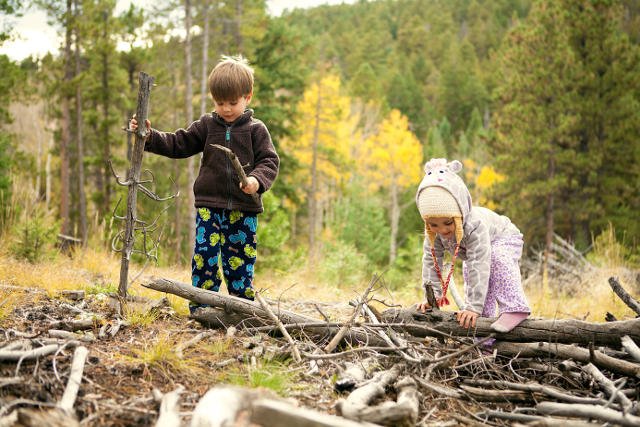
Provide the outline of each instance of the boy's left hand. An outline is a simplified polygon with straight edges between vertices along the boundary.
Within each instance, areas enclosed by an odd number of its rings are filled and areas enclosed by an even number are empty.
[[[464,310],[456,312],[456,318],[460,325],[465,328],[475,327],[477,317],[479,317],[478,313],[468,310]]]
[[[258,191],[259,187],[259,184],[256,178],[252,176],[248,176],[250,177],[247,177],[247,183],[243,188],[242,183],[240,183],[240,187],[243,192],[247,194],[254,194]]]

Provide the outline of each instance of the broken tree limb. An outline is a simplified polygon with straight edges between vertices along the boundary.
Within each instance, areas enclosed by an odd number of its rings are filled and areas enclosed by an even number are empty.
[[[625,304],[638,315],[640,315],[640,304],[622,287],[617,278],[613,277],[608,278],[608,282],[612,289]]]
[[[377,398],[385,395],[385,389],[391,384],[395,382],[400,373],[402,366],[396,363],[391,369],[377,373],[372,380],[365,385],[353,391],[344,401],[340,402],[337,408],[342,416],[349,419],[357,421],[366,421],[381,424],[380,420],[381,414],[373,407],[368,405]]]
[[[407,309],[390,309],[383,312],[382,320],[386,322],[403,322],[406,326],[393,328],[405,331],[410,334],[417,337],[434,336],[432,329],[454,336],[486,336],[494,332],[496,340],[520,342],[543,341],[566,343],[587,344],[592,343],[597,346],[608,345],[621,346],[621,337],[627,335],[636,342],[640,342],[640,318],[630,320],[601,323],[594,323],[570,319],[560,320],[546,320],[528,319],[508,333],[495,333],[490,326],[496,318],[477,317],[476,329],[467,329],[460,326],[455,317],[455,313],[438,310],[429,311],[425,313],[417,312],[414,307]]]
[[[180,384],[176,389],[161,396],[160,401],[159,416],[154,427],[171,427],[180,425],[179,402],[180,394],[184,391],[184,387]]]
[[[44,356],[55,353],[62,346],[57,344],[50,344],[32,350],[18,351],[9,350],[5,351],[0,351],[0,361],[16,361],[31,360],[36,359],[39,357]]]
[[[271,320],[278,326],[278,328],[289,343],[291,347],[294,360],[299,364],[302,360],[300,354],[295,342],[290,335],[277,316],[273,312],[267,303],[257,291],[255,297],[266,312]]]
[[[629,336],[625,335],[621,339],[622,346],[628,354],[632,356],[637,362],[640,362],[640,349],[633,341]]]
[[[134,231],[136,223],[136,211],[138,184],[140,180],[142,162],[147,131],[145,124],[148,117],[148,107],[151,89],[155,78],[143,72],[139,72],[139,88],[137,102],[136,117],[139,123],[138,130],[135,134],[135,140],[131,160],[131,165],[127,173],[128,191],[126,213],[126,223],[123,238],[123,243],[118,294],[119,298],[123,301],[126,299],[128,286],[129,264],[134,245]]]
[[[536,411],[541,414],[550,415],[556,415],[576,418],[595,419],[605,422],[614,423],[618,425],[631,427],[640,425],[640,417],[627,414],[623,414],[615,410],[594,405],[578,404],[570,404],[550,402],[542,402],[536,405]]]
[[[324,350],[327,354],[328,353],[332,352],[341,341],[351,325],[355,320],[357,316],[360,312],[361,305],[367,301],[368,295],[375,284],[379,278],[378,276],[374,276],[360,298],[358,299],[358,303],[353,312],[351,316],[349,321],[345,324],[325,347]]]
[[[64,393],[57,406],[60,409],[69,415],[73,415],[73,408],[81,383],[85,364],[89,351],[85,346],[78,346],[74,352],[69,378]]]
[[[253,301],[206,290],[187,284],[163,278],[156,278],[142,285],[143,287],[176,295],[191,301],[212,306],[212,308],[198,309],[192,317],[198,320],[203,319],[207,324],[219,327],[240,326],[247,324],[251,326],[263,326],[270,316],[263,310],[259,303]],[[339,329],[334,326],[303,326],[307,324],[318,324],[318,319],[279,309],[276,314],[282,322],[288,324],[293,323],[302,325],[300,330],[311,334],[323,336],[334,336]],[[354,344],[366,344],[376,346],[386,346],[385,342],[361,328],[352,328],[345,336],[345,341]]]
[[[554,355],[559,358],[566,358],[585,363],[591,362],[595,365],[613,372],[636,378],[640,378],[640,365],[630,362],[614,358],[596,350],[592,352],[588,349],[579,347],[562,344],[552,344],[544,342],[532,343],[522,343],[496,342],[493,347],[502,355],[507,355],[521,357],[549,356]]]
[[[587,363],[582,369],[596,381],[607,394],[609,396],[619,402],[622,408],[625,413],[631,411],[633,404],[630,399],[619,390],[613,382],[609,379],[595,366],[591,363]]]
[[[299,426],[328,427],[364,427],[369,426],[374,427],[374,424],[356,422],[340,417],[323,413],[309,409],[297,407],[285,402],[268,399],[260,399],[252,403],[251,421],[257,425],[264,427]]]
[[[217,144],[209,144],[212,146],[224,152],[231,163],[233,168],[238,176],[242,187],[245,187],[248,183],[246,174],[243,167],[234,152],[230,149],[221,145]],[[256,193],[250,195],[256,203],[259,203],[259,195]]]

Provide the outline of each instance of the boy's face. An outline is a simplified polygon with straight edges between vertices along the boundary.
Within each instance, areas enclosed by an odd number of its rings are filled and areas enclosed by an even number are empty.
[[[446,240],[450,240],[454,238],[455,234],[455,223],[453,218],[447,217],[430,217],[424,219],[431,231],[439,235]]]
[[[244,111],[251,100],[252,94],[241,97],[235,100],[227,101],[222,101],[214,100],[215,110],[226,122],[230,123],[236,120]]]

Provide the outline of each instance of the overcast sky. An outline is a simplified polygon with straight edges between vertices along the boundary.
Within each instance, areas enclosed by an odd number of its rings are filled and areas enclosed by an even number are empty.
[[[5,54],[15,60],[19,61],[30,55],[42,56],[49,52],[54,52],[58,50],[61,40],[55,29],[47,25],[46,13],[38,11],[25,14],[21,19],[11,19],[13,37],[0,46],[0,54]],[[269,13],[275,16],[280,15],[285,9],[304,8],[325,4],[351,3],[355,0],[267,0]],[[116,13],[126,10],[132,0],[117,0]],[[139,0],[134,3],[139,6],[153,4],[153,0]],[[8,18],[0,15],[0,25],[5,24]]]

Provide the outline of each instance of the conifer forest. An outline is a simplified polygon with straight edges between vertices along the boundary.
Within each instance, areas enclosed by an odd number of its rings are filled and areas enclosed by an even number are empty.
[[[640,421],[640,0],[353,0],[308,6],[303,0],[274,15],[267,0],[0,0],[0,48],[21,36],[14,29],[19,17],[42,12],[60,40],[56,51],[19,60],[0,52],[0,425],[225,425],[225,421],[195,424],[212,384],[233,384],[239,406],[253,415],[249,425],[502,425],[553,422],[581,413],[581,425],[638,425]],[[201,154],[178,160],[144,152],[138,178],[131,178],[138,135],[128,128],[140,105],[141,75],[151,77],[146,110],[152,128],[168,132],[184,128],[215,109],[207,79],[221,57],[243,55],[256,72],[250,109],[266,125],[280,160],[280,169],[273,186],[261,196],[265,211],[258,216],[256,290],[253,309],[194,293],[181,284],[190,282],[195,235],[193,184],[200,168]],[[528,330],[505,336],[488,362],[477,341],[490,335],[489,323],[478,323],[478,338],[456,328],[456,319],[427,314],[440,336],[428,328],[394,331],[379,324],[397,325],[408,320],[406,310],[422,299],[421,274],[425,225],[416,206],[416,190],[432,157],[459,160],[473,203],[507,216],[524,235],[523,283],[533,309]],[[356,365],[395,402],[387,411],[342,394],[363,384],[344,374]],[[231,307],[239,318],[226,311],[190,317],[184,300]],[[78,397],[65,386],[75,367],[86,363]],[[374,348],[388,378],[376,374],[360,343]],[[136,221],[130,222],[131,180],[137,180]],[[304,424],[303,407],[334,418],[315,417],[317,424]],[[181,399],[176,413],[162,414],[171,399]],[[462,269],[456,267],[454,280],[462,293]],[[614,330],[588,322],[616,321]],[[275,424],[256,424],[258,418],[279,420]],[[297,409],[279,407],[297,398]],[[293,300],[315,301],[310,309]],[[515,412],[522,418],[508,418],[499,414]],[[391,368],[380,360],[399,360]]]

